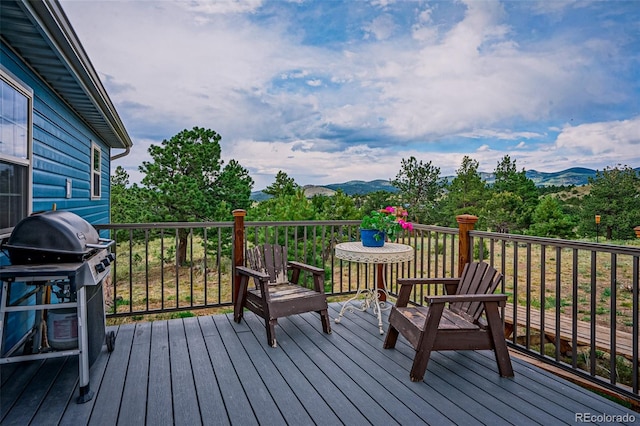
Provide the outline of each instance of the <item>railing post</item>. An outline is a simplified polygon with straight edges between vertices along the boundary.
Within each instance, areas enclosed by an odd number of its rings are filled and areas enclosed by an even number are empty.
[[[235,266],[244,266],[244,243],[245,237],[244,218],[246,215],[246,210],[241,209],[237,209],[232,212],[234,217],[233,243],[234,251],[234,267],[232,289],[232,301],[235,305],[238,295],[238,284],[240,279],[238,275],[235,271]]]
[[[478,220],[477,216],[466,214],[456,216],[457,223],[459,224],[459,246],[458,269],[458,276],[461,276],[464,268],[465,264],[471,261],[473,257],[473,248],[471,243],[471,239],[469,235],[469,231],[473,230],[475,224]]]

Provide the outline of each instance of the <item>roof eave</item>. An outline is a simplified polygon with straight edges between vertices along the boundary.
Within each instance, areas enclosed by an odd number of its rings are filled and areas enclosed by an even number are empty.
[[[57,84],[55,78],[47,78],[46,69],[40,69],[39,73],[54,91],[62,98],[109,147],[114,148],[127,149],[132,146],[132,142],[120,118],[88,56],[82,46],[59,2],[55,0],[44,0],[40,1],[18,0],[19,4],[32,21],[36,23],[43,40],[52,51],[78,86],[86,99],[79,100],[77,96],[73,96],[70,89]],[[18,53],[27,61],[37,59],[30,57],[30,50],[26,49]]]

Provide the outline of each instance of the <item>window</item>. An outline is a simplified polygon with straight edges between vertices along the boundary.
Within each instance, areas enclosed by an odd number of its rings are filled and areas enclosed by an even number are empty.
[[[22,219],[29,214],[30,174],[30,156],[32,92],[21,84],[2,69],[0,69],[0,236],[8,235],[13,227]]]
[[[91,151],[91,198],[96,199],[101,197],[101,170],[102,166],[101,157],[101,151],[100,147],[96,144],[92,142]]]

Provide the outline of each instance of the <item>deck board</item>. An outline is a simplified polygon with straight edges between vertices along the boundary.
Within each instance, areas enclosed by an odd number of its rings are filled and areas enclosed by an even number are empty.
[[[284,349],[269,352],[265,354],[269,356],[274,366],[290,388],[293,394],[307,413],[312,422],[325,422],[329,424],[339,424],[339,419],[332,410],[331,407],[322,397],[323,392],[319,392],[312,384],[301,370],[299,366],[289,352]],[[247,323],[254,335],[256,342],[266,341],[264,330],[264,323],[256,316],[247,316]],[[291,344],[286,342],[289,336],[283,337],[284,348],[291,347]]]
[[[171,383],[173,402],[174,424],[188,426],[196,425],[201,423],[201,419],[196,392],[194,374],[186,335],[183,321],[169,321],[168,325],[170,348]]]
[[[234,329],[231,325],[227,316],[214,316],[213,318],[234,368],[236,374],[249,400],[250,406],[257,421],[261,424],[277,425],[286,424],[275,402],[272,397],[266,384],[261,380],[257,370],[249,354],[244,351],[240,342],[239,336],[250,332],[246,325],[242,324],[243,331],[236,333]],[[236,406],[230,406],[230,410],[241,409]]]
[[[127,366],[129,361],[131,348],[135,329],[131,327],[120,329],[117,336],[119,345],[114,350],[111,354],[110,361],[107,365],[102,382],[101,388],[108,389],[124,389],[126,374],[128,370]],[[123,392],[96,392],[94,399],[96,408],[91,417],[91,424],[103,425],[116,424]]]
[[[255,425],[257,422],[250,407],[249,399],[245,393],[239,378],[235,373],[234,367],[228,354],[217,327],[212,317],[206,317],[199,319],[212,365],[214,369],[218,385],[221,391],[226,410],[226,414],[231,424]],[[238,408],[243,406],[243,410]]]
[[[388,386],[394,378],[382,369],[376,369],[371,373],[366,370],[367,366],[357,362],[361,353],[342,338],[323,336],[327,340],[331,339],[335,344],[326,354],[338,364],[343,376],[347,377],[360,387],[364,393],[377,402],[390,418],[383,417],[382,421],[396,421],[402,424],[415,424],[423,420],[411,410],[407,410],[402,401],[395,392],[391,392],[389,388],[396,389],[392,386]],[[292,319],[303,332],[310,332],[312,327],[311,320],[319,326],[320,322],[317,316],[309,317],[314,314],[306,314]],[[342,325],[334,325],[339,328]]]
[[[198,316],[190,318],[185,318],[184,323],[186,335],[189,336],[189,353],[199,408],[202,421],[209,424],[224,425],[228,425],[229,421],[226,415],[222,416],[219,413],[225,413],[225,409],[224,402],[217,383],[216,378],[201,329]],[[207,319],[211,322],[210,318],[202,318]]]
[[[76,380],[74,390],[68,396],[68,401],[60,423],[62,425],[69,426],[89,424],[90,418],[96,401],[95,397],[86,403],[82,404],[77,404],[76,399],[78,395],[78,380]],[[97,358],[90,370],[90,385],[93,392],[98,392],[100,388],[104,374],[111,357],[104,354]],[[77,364],[77,357],[74,357],[75,364],[77,368]],[[46,411],[46,407],[42,407],[39,411],[43,410]],[[76,379],[77,377],[77,369],[76,370]]]
[[[271,348],[265,347],[253,333],[238,333],[241,343],[245,351],[250,354],[254,364],[257,365],[256,370],[266,387],[282,415],[284,420],[286,418],[288,422],[295,424],[308,424],[312,423],[312,419],[298,398],[283,374],[277,367],[272,359],[269,352],[282,352],[280,351],[271,351]],[[287,368],[295,368],[292,364]]]
[[[10,411],[4,422],[8,424],[20,424],[21,419],[26,418],[30,418],[36,412],[41,400],[46,396],[47,389],[39,385],[38,380],[30,380],[24,389],[20,394],[20,404]],[[55,378],[62,368],[64,364],[65,359],[61,358],[47,360],[41,363],[35,377],[42,379],[45,383],[53,382]]]
[[[380,424],[453,424],[466,425],[489,424],[574,424],[576,412],[616,415],[633,414],[638,422],[640,414],[514,357],[515,378],[500,378],[491,351],[433,352],[424,381],[415,383],[408,379],[414,351],[402,337],[394,349],[383,349],[376,318],[368,311],[347,313],[340,324],[332,323],[332,335],[323,334],[318,314],[309,313],[281,319],[276,327],[277,349],[267,345],[263,320],[248,312],[241,324],[236,324],[231,314],[122,325],[108,328],[117,332],[115,350],[109,354],[105,350],[91,368],[90,377],[94,398],[85,404],[77,404],[77,356],[0,365],[0,423],[8,425],[49,425],[62,424],[129,425],[202,424],[206,425],[295,424]],[[331,303],[330,316],[337,317],[340,305]]]
[[[342,351],[334,345],[324,346],[325,340],[330,337],[320,335],[322,340],[309,341],[309,345],[302,349],[311,352],[311,358],[316,364],[320,364],[324,374],[332,380],[351,402],[357,406],[362,414],[375,424],[394,424],[394,417],[390,410],[393,404],[397,404],[397,400],[393,394],[380,385],[372,386],[372,379],[355,359]],[[291,322],[306,335],[313,327],[300,316],[296,316]],[[327,352],[322,352],[322,348],[326,348]],[[319,327],[320,320],[316,319]],[[328,358],[331,362],[324,362]]]
[[[281,327],[277,330],[278,336],[278,344],[295,365],[296,367],[312,385],[319,397],[323,399],[330,408],[330,414],[338,417],[346,422],[353,424],[362,424],[366,422],[366,419],[347,397],[342,393],[340,389],[323,371],[323,366],[319,365],[309,356],[310,351],[305,351],[304,348],[310,348],[306,342],[307,337],[300,333],[297,328],[287,327]],[[255,315],[253,320],[249,319],[249,321],[259,321]],[[286,322],[281,320],[279,325],[286,325]],[[262,338],[266,341],[266,336]]]
[[[122,396],[122,400],[118,417],[118,422],[131,422],[131,424],[144,424],[146,416],[147,386],[147,378],[149,375],[149,367],[151,336],[151,323],[140,323],[136,328],[132,343],[130,350],[130,356]],[[123,346],[125,342],[121,342],[118,335],[118,347]]]
[[[78,381],[78,357],[69,357],[65,359],[65,363],[43,402],[42,405],[48,407],[48,410],[38,410],[35,414],[31,424],[45,426],[58,424],[64,414],[66,406],[75,395],[74,390]]]
[[[173,419],[172,396],[169,353],[168,334],[168,325],[166,321],[157,321],[152,324],[152,334],[151,338],[148,389],[147,414],[147,424],[158,425],[166,424],[166,419]],[[116,339],[116,346],[120,345]]]
[[[363,353],[368,354],[368,358],[374,363],[375,368],[369,368],[368,373],[375,377],[378,382],[392,389],[394,394],[403,404],[407,408],[421,417],[425,421],[431,421],[438,424],[447,423],[452,420],[430,405],[425,405],[425,399],[414,390],[421,385],[408,381],[408,371],[397,363],[398,358],[405,362],[406,356],[399,352],[382,349],[379,339],[368,333],[366,329],[378,326],[372,322],[362,321],[357,316],[353,325],[336,325],[336,327],[344,327],[340,334],[343,340],[338,346],[342,348],[350,344],[353,348],[354,354]],[[469,416],[457,418],[459,424],[468,420],[473,423],[473,419]],[[432,392],[428,398],[440,398],[439,403],[447,403],[439,395]],[[337,310],[333,316],[337,316]]]
[[[344,423],[349,424],[358,420],[361,415],[374,424],[394,424],[393,419],[376,401],[369,393],[359,385],[359,381],[345,374],[345,368],[351,364],[342,355],[338,353],[333,345],[319,345],[319,342],[325,343],[322,333],[316,333],[315,339],[310,339],[306,333],[298,327],[299,322],[304,320],[297,316],[283,324],[283,328],[290,336],[294,338],[299,347],[330,381],[335,384],[338,389],[347,399],[349,404],[355,407],[361,413],[354,418],[349,415]],[[344,418],[347,413],[338,413],[339,418]],[[328,352],[323,352],[321,347]]]
[[[435,424],[450,422],[457,424],[474,425],[479,424],[476,411],[477,406],[473,400],[461,401],[457,396],[459,390],[450,383],[448,374],[441,378],[441,370],[433,371],[430,367],[423,383],[412,384],[409,379],[409,373],[413,359],[413,350],[403,338],[399,339],[395,350],[386,350],[382,348],[381,339],[375,335],[365,332],[377,326],[377,319],[372,316],[363,315],[355,316],[349,315],[349,319],[358,327],[359,331],[353,330],[355,335],[349,342],[357,341],[357,335],[367,336],[369,341],[369,347],[362,348],[362,352],[369,354],[369,358],[373,359],[373,354],[377,355],[377,365],[381,368],[394,367],[394,375],[399,387],[406,385],[412,385],[414,392],[422,396],[422,402],[417,401],[415,410],[419,412],[424,410],[423,406],[426,404],[435,410],[439,410],[438,415],[444,417]],[[434,353],[430,362],[433,363],[442,354]],[[430,414],[427,421],[433,418],[434,414]],[[460,401],[464,403],[464,407],[459,406]],[[494,414],[492,420],[498,420]]]

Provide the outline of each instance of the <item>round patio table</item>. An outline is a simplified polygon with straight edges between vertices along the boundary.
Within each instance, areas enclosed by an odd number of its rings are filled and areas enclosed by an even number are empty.
[[[355,295],[344,303],[337,318],[335,318],[335,323],[340,323],[345,311],[347,310],[352,311],[356,310],[363,311],[372,306],[375,315],[377,315],[380,334],[384,334],[382,326],[382,317],[381,313],[385,308],[385,304],[387,293],[383,269],[385,265],[389,264],[406,262],[413,259],[414,251],[413,247],[403,244],[386,242],[383,247],[366,247],[359,242],[349,242],[337,244],[335,248],[335,256],[340,259],[353,262],[376,265],[375,274],[375,288],[361,287],[358,280],[358,288]],[[355,307],[356,301],[364,295],[359,308]]]

